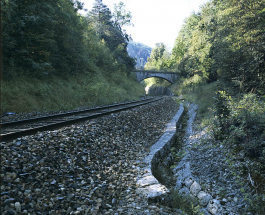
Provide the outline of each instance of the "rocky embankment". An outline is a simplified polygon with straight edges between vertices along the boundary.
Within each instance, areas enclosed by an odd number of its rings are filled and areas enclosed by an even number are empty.
[[[149,151],[149,147],[155,143],[163,133],[165,125],[176,113],[178,108],[175,101],[170,98],[166,98],[157,103],[110,115],[105,117],[53,131],[42,132],[35,135],[23,137],[11,142],[1,143],[1,152],[2,156],[1,165],[1,215],[22,214],[104,214],[176,214],[174,210],[160,205],[148,204],[147,199],[137,192],[137,179],[145,173],[144,169],[145,165],[143,161]]]
[[[184,156],[176,165],[176,167],[172,170],[173,174],[170,181],[176,181],[175,188],[182,197],[198,203],[199,207],[197,209],[198,213],[206,215],[231,215],[252,214],[251,212],[247,212],[249,205],[248,198],[253,194],[254,182],[249,178],[246,180],[242,180],[239,176],[241,172],[237,171],[242,163],[239,159],[231,160],[230,154],[232,149],[228,146],[221,145],[223,144],[214,140],[212,133],[205,127],[202,131],[194,122],[196,114],[197,105],[189,105],[188,119],[186,131],[182,144],[182,148],[180,150]],[[237,155],[243,159],[244,159],[243,155]]]

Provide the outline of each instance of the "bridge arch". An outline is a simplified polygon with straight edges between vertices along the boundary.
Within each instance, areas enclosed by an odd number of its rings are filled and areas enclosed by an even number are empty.
[[[156,77],[164,79],[168,81],[172,84],[173,83],[177,80],[177,74],[173,72],[169,72],[155,71],[138,70],[135,70],[134,73],[136,73],[136,77],[139,82],[145,79],[153,77]]]

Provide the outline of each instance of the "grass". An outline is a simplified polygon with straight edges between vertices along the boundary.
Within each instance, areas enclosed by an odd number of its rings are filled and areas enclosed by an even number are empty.
[[[170,192],[173,200],[173,207],[176,208],[180,209],[183,213],[181,214],[190,215],[196,215],[200,214],[199,212],[202,207],[199,204],[195,197],[193,198],[187,195],[187,196],[180,195],[178,190],[174,190]]]
[[[69,110],[84,106],[95,106],[119,102],[139,99],[140,96],[145,94],[143,86],[135,80],[132,76],[128,77],[120,73],[114,73],[109,75],[109,77],[104,77],[99,71],[98,73],[82,75],[70,78],[63,78],[55,77],[44,80],[22,78],[10,81],[1,81],[1,115],[4,111],[21,113],[22,112],[50,111]]]
[[[192,102],[199,105],[199,108],[197,112],[197,116],[202,122],[202,124],[209,124],[209,118],[211,118],[213,114],[212,108],[214,104],[215,100],[214,101],[215,94],[218,88],[217,83],[218,82],[215,82],[208,84],[202,81],[200,77],[196,75],[188,79],[180,79],[174,84],[170,87],[172,92],[177,96],[181,96],[182,98],[183,99],[189,102]]]

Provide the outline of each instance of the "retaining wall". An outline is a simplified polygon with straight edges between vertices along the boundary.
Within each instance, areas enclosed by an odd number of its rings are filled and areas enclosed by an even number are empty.
[[[145,159],[146,166],[145,168],[145,173],[142,177],[138,179],[137,183],[138,187],[138,192],[142,193],[150,201],[161,202],[166,201],[166,202],[170,201],[171,196],[169,194],[169,190],[163,185],[159,183],[157,179],[153,176],[152,171],[154,167],[158,165],[161,160],[168,152],[172,146],[175,142],[176,134],[176,129],[179,127],[181,120],[182,115],[183,117],[184,109],[182,102],[177,113],[173,118],[167,125],[165,133],[161,136],[159,140],[150,148],[150,153]]]

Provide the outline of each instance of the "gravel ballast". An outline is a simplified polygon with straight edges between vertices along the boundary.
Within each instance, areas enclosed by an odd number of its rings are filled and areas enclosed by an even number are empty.
[[[171,98],[166,98],[161,101],[149,105],[118,113],[84,123],[74,125],[53,131],[42,132],[35,135],[23,137],[11,142],[1,143],[1,152],[2,156],[1,165],[1,214],[176,214],[173,209],[157,205],[148,205],[147,200],[136,192],[137,187],[136,182],[138,177],[144,174],[143,160],[149,151],[149,147],[157,141],[163,133],[166,123],[176,114],[178,106]]]

